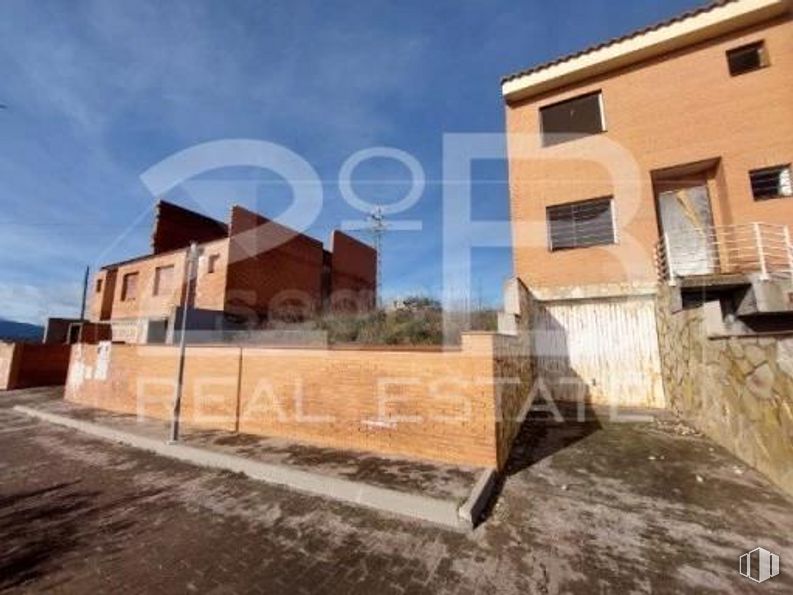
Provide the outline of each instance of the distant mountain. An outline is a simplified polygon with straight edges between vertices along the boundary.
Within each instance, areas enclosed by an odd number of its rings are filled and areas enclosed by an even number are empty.
[[[44,333],[44,328],[33,324],[24,323],[12,321],[0,318],[0,340],[16,340],[41,341]]]

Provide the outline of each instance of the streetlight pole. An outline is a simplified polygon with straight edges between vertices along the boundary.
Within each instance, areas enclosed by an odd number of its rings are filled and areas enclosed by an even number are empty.
[[[181,326],[179,350],[179,360],[172,414],[170,438],[169,443],[176,443],[179,439],[180,413],[183,388],[186,346],[186,324],[196,266],[198,258],[198,250],[197,245],[194,241],[190,246],[187,256],[185,266],[186,272],[185,289],[181,306]]]
[[[80,314],[80,320],[81,322],[85,320],[85,314],[87,297],[87,293],[89,274],[89,268],[90,267],[86,266],[84,274],[83,287],[82,300]]]

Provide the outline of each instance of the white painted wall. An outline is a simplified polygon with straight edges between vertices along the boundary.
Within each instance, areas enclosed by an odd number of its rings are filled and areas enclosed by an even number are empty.
[[[650,407],[665,407],[665,401],[662,382],[653,295],[550,302],[535,302],[531,315],[531,325],[538,376],[543,380],[555,399],[575,400],[588,393],[589,400],[595,404]]]

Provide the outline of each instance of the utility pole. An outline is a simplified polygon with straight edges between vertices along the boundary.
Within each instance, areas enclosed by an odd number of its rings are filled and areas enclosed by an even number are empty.
[[[198,258],[198,250],[197,243],[192,242],[188,251],[185,264],[185,287],[181,307],[181,326],[179,352],[179,360],[172,414],[170,439],[168,443],[176,443],[179,439],[180,411],[183,388],[186,345],[186,325],[193,281],[195,275]]]
[[[381,208],[377,206],[368,217],[369,229],[373,236],[376,253],[376,295],[378,308],[382,307],[382,242],[383,236],[388,227]]]
[[[86,266],[84,276],[83,288],[81,309],[80,312],[80,319],[81,321],[85,320],[85,313],[87,296],[87,292],[89,276],[89,268],[90,267]]]

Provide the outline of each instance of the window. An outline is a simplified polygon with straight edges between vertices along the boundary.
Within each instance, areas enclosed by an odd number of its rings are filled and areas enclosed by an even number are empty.
[[[752,193],[755,200],[763,200],[782,197],[788,197],[793,196],[793,185],[791,179],[791,166],[789,164],[753,170],[749,172]]]
[[[220,254],[212,254],[208,256],[207,267],[207,272],[212,273],[216,272],[217,268],[220,258]]]
[[[122,301],[126,301],[135,299],[137,291],[138,272],[125,274],[123,277],[122,284],[122,293],[121,297]]]
[[[594,199],[547,207],[546,211],[548,227],[549,245],[551,251],[611,244],[616,242],[612,209],[612,197]]]
[[[153,295],[157,296],[171,294],[173,287],[174,266],[172,265],[167,266],[157,267],[155,270],[155,277],[154,282]]]
[[[95,289],[96,293],[101,293],[103,285],[103,279],[100,278],[96,280],[96,285]]]
[[[541,108],[540,113],[540,121],[544,147],[589,135],[605,131],[605,121],[603,112],[602,93],[598,91]]]
[[[767,65],[767,59],[764,42],[761,41],[750,44],[729,50],[726,52],[730,75],[735,76],[761,68]]]

